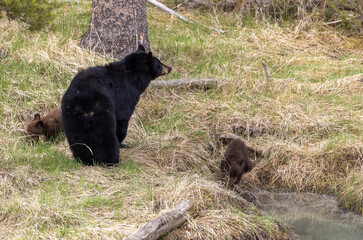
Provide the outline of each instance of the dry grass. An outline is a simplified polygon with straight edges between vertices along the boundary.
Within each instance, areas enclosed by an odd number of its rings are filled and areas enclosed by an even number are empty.
[[[68,3],[68,10],[59,12],[59,22],[70,27],[61,28],[49,33],[29,33],[13,22],[0,21],[1,81],[0,124],[0,239],[44,238],[49,239],[119,239],[129,235],[145,222],[174,206],[185,197],[193,199],[196,205],[186,224],[164,238],[173,239],[287,239],[290,235],[281,229],[275,221],[265,215],[232,191],[226,189],[218,171],[219,162],[225,149],[213,136],[214,133],[235,133],[241,135],[249,145],[262,149],[265,156],[253,159],[256,168],[244,177],[240,187],[246,185],[260,189],[309,191],[335,194],[344,206],[361,213],[363,207],[363,175],[362,75],[352,78],[347,76],[362,74],[362,49],[357,40],[342,36],[331,29],[312,29],[305,31],[293,26],[282,28],[276,25],[243,26],[242,20],[233,15],[193,15],[191,11],[182,13],[194,20],[229,30],[226,35],[220,35],[201,27],[185,25],[174,18],[152,8],[148,9],[150,42],[153,52],[174,68],[169,78],[212,77],[220,78],[220,86],[206,91],[202,90],[149,88],[141,98],[131,121],[126,143],[133,148],[121,150],[122,165],[116,168],[86,167],[73,161],[64,136],[55,144],[42,142],[31,146],[23,139],[23,128],[36,112],[45,113],[55,106],[59,106],[62,95],[74,75],[79,69],[107,62],[111,60],[78,48],[79,37],[87,24],[79,25],[76,18],[89,13],[90,2]],[[272,73],[272,81],[266,82],[261,60],[266,62]]]

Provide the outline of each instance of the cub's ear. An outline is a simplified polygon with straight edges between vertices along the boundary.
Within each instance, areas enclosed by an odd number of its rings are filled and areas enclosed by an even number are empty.
[[[145,52],[145,48],[141,43],[138,47],[138,50],[144,52]]]
[[[40,121],[36,123],[36,127],[43,127],[44,124],[42,120],[40,120]]]
[[[34,115],[34,119],[32,120],[39,120],[40,118],[40,114],[38,113]]]
[[[150,53],[149,51],[148,55],[148,59],[151,60],[153,56],[151,51]]]

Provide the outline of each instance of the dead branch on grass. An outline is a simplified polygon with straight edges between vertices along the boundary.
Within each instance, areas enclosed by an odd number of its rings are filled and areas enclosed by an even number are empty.
[[[171,9],[167,7],[163,4],[155,0],[148,0],[148,2],[165,11],[175,16],[176,16],[183,21],[187,23],[193,24],[197,24],[196,23],[177,13]],[[214,28],[210,28],[210,29],[219,33],[225,33],[226,31]]]
[[[206,78],[202,79],[182,79],[162,80],[151,81],[151,86],[162,87],[187,87],[191,88],[198,87],[205,88],[209,88],[217,85],[217,80],[212,78]]]
[[[142,227],[135,233],[126,239],[125,240],[155,240],[159,238],[159,237],[176,228],[184,222],[186,221],[186,216],[185,218],[186,213],[192,209],[194,205],[193,201],[188,199],[184,199],[175,207],[171,210],[158,217],[153,219]]]

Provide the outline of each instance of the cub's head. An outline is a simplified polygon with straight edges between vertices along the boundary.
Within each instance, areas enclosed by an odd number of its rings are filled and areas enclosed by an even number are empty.
[[[132,72],[145,72],[153,79],[154,79],[160,76],[169,74],[171,72],[172,68],[164,64],[158,59],[152,55],[152,52],[146,53],[145,50],[144,46],[140,44],[137,51],[130,55],[126,57],[126,65],[128,70]]]
[[[37,139],[39,138],[39,135],[43,134],[43,127],[44,123],[41,119],[39,114],[38,113],[34,115],[34,119],[27,125],[27,129],[26,130],[27,132],[32,138]]]
[[[233,184],[238,184],[240,179],[240,177],[243,173],[243,170],[241,165],[234,161],[230,161],[227,159],[223,159],[221,162],[220,168],[223,174],[229,177],[229,181]]]

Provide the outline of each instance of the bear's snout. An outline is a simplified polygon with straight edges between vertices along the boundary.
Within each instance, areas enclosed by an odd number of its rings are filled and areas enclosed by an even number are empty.
[[[170,73],[172,69],[172,68],[163,64],[162,63],[162,68],[161,75],[166,75]]]

